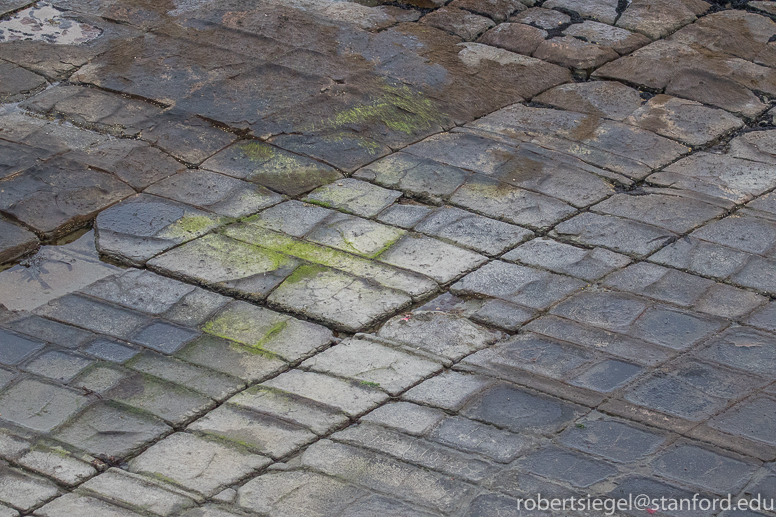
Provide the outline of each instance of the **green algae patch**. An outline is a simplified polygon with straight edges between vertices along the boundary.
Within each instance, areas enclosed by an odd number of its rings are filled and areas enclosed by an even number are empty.
[[[320,274],[329,271],[328,267],[317,265],[305,265],[298,268],[285,280],[284,284],[294,284],[300,282],[306,282],[316,277]]]
[[[410,135],[438,126],[442,126],[447,119],[446,115],[439,111],[433,99],[407,85],[381,84],[367,102],[356,105],[335,114],[309,129],[318,130],[340,129],[348,126],[359,125],[383,125],[394,131]]]
[[[159,236],[161,238],[176,239],[187,239],[194,238],[199,236],[220,224],[224,224],[229,221],[218,216],[200,215],[187,215],[176,221],[163,230]]]
[[[266,310],[247,305],[239,308],[231,308],[224,311],[203,325],[202,330],[209,334],[243,345],[252,351],[260,351],[274,357],[274,354],[265,350],[265,345],[280,335],[288,327],[288,318]]]
[[[245,156],[254,161],[266,161],[275,157],[276,153],[275,148],[269,145],[258,142],[252,141],[240,145],[239,148],[245,155]]]

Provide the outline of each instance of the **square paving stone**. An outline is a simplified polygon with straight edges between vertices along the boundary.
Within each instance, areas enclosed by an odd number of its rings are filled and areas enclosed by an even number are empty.
[[[178,515],[185,510],[197,505],[194,500],[181,494],[166,490],[158,485],[139,476],[133,475],[117,468],[111,468],[105,472],[89,480],[81,486],[81,488],[118,503],[141,509],[159,515],[167,516]]]
[[[222,405],[188,426],[188,430],[218,437],[255,450],[263,454],[276,458],[282,457],[299,448],[318,439],[315,434],[303,427],[251,411],[228,405]]]
[[[421,205],[409,204],[394,204],[386,209],[377,216],[377,220],[387,224],[407,229],[410,229],[432,212],[432,208]]]
[[[692,233],[693,237],[750,253],[764,255],[769,255],[771,250],[776,246],[776,222],[765,219],[734,214],[706,225]]]
[[[181,424],[210,409],[215,405],[212,400],[180,386],[158,380],[148,375],[134,374],[123,378],[113,387],[102,395],[103,396],[157,416],[174,425]]]
[[[420,404],[428,405],[450,410],[458,410],[474,395],[483,391],[494,384],[493,380],[487,377],[461,373],[456,371],[446,371],[441,374],[427,380],[406,392],[401,398]]]
[[[211,234],[192,241],[171,250],[149,261],[148,266],[156,270],[175,276],[187,281],[201,283],[230,292],[258,300],[263,299],[299,265],[298,261],[290,257],[218,234]]]
[[[603,418],[598,420],[582,420],[580,425],[570,427],[560,435],[560,443],[587,453],[595,454],[616,462],[633,462],[654,453],[662,443],[666,441],[666,437],[661,435],[652,433],[616,420]]]
[[[688,348],[705,339],[725,327],[727,323],[719,319],[677,310],[667,307],[656,306],[647,310],[635,321],[630,330],[630,335],[646,341],[679,350]]]
[[[101,393],[111,388],[128,374],[126,372],[107,365],[99,363],[87,369],[71,382],[71,386],[81,389],[85,388],[96,393]]]
[[[287,364],[275,355],[264,352],[213,336],[206,335],[197,339],[176,353],[175,357],[184,361],[215,370],[222,373],[236,377],[244,381],[251,382],[260,380],[275,374],[287,368]]]
[[[551,479],[558,480],[579,488],[584,488],[608,478],[617,473],[617,468],[607,463],[592,459],[587,456],[551,446],[533,453],[520,460],[520,465],[529,471]]]
[[[364,416],[359,420],[362,422],[369,422],[379,424],[383,426],[393,428],[412,435],[423,435],[433,427],[446,416],[442,411],[415,404],[401,401],[384,405],[377,408]]]
[[[203,330],[210,334],[233,341],[254,349],[275,354],[288,361],[295,361],[314,352],[328,344],[332,339],[331,331],[318,325],[303,321],[240,301],[233,301],[202,326]]]
[[[306,239],[321,244],[369,258],[373,258],[377,256],[393,244],[406,233],[405,231],[368,220],[343,214],[335,214],[324,223],[307,235]]]
[[[309,447],[302,456],[302,465],[368,488],[372,488],[445,512],[450,512],[457,508],[461,501],[473,492],[472,486],[446,476],[401,462],[384,455],[345,445],[323,440]]]
[[[86,367],[93,363],[92,360],[71,353],[59,351],[49,351],[37,357],[25,365],[24,370],[56,380],[67,383]]]
[[[375,215],[391,204],[401,196],[401,192],[381,188],[359,180],[349,178],[340,180],[317,189],[308,195],[305,200],[312,203],[341,210],[365,217],[370,217]]]
[[[416,231],[438,238],[451,241],[459,245],[492,255],[497,255],[533,236],[533,233],[517,226],[487,218],[455,208],[444,208],[438,210],[414,227]]]
[[[172,354],[178,350],[187,343],[200,335],[199,332],[165,323],[166,322],[156,321],[150,325],[139,331],[130,338],[132,342],[142,345],[167,354]]]
[[[0,405],[3,409],[0,417],[4,420],[23,427],[37,431],[46,432],[50,431],[64,422],[90,401],[81,393],[56,385],[41,382],[34,379],[29,378],[22,380],[6,389],[0,396]]]
[[[500,259],[511,262],[520,262],[527,265],[542,267],[558,273],[563,273],[590,281],[595,280],[617,269],[624,267],[630,263],[631,259],[625,256],[600,248],[588,249],[580,248],[541,237],[532,240],[503,255]]]
[[[39,244],[38,240],[35,234],[17,225],[10,223],[5,218],[0,218],[0,264],[12,261],[34,251],[38,248]]]
[[[417,311],[405,316],[397,316],[386,322],[378,332],[378,336],[403,343],[414,349],[424,350],[453,361],[458,360],[473,351],[484,348],[500,339],[501,334],[475,324],[466,319],[450,314],[433,311]]]
[[[620,387],[632,379],[642,371],[642,367],[622,361],[614,359],[607,359],[590,367],[569,381],[573,384],[600,392],[610,392]]]
[[[312,135],[279,135],[269,140],[272,144],[295,153],[306,155],[331,165],[347,173],[351,173],[370,162],[391,153],[391,149],[387,146],[355,132],[334,130]]]
[[[486,261],[485,257],[427,237],[417,237],[410,235],[404,237],[379,256],[379,260],[392,265],[405,268],[429,276],[439,282],[444,283],[451,281],[467,271],[479,266]]]
[[[268,300],[271,306],[318,320],[344,330],[354,332],[368,327],[378,320],[396,313],[411,304],[411,298],[403,292],[374,285],[361,278],[355,277],[327,267],[314,265],[305,265],[299,267],[278,287],[273,291]]]
[[[212,496],[223,488],[236,482],[241,478],[271,463],[270,459],[260,455],[252,454],[240,449],[227,447],[218,442],[202,439],[187,433],[175,433],[152,446],[129,463],[129,471],[170,481],[191,490],[201,493],[206,496]]]
[[[127,363],[126,366],[136,371],[162,379],[175,384],[181,385],[208,396],[216,400],[221,400],[244,387],[242,382],[233,377],[222,374],[212,370],[198,367],[154,352],[146,351]]]
[[[27,338],[12,332],[0,329],[0,359],[0,363],[7,365],[15,365],[20,363],[45,346],[44,343]]]
[[[34,315],[31,315],[23,318],[6,322],[2,325],[7,329],[30,336],[36,336],[36,338],[67,348],[76,348],[89,341],[94,339],[95,335],[88,331],[75,327],[67,325]]]
[[[319,206],[294,200],[290,200],[265,210],[250,219],[251,223],[261,227],[297,237],[302,237],[308,233],[320,223],[337,212]]]
[[[164,318],[168,320],[188,327],[192,327],[201,324],[211,316],[215,312],[229,302],[232,299],[210,291],[202,289],[195,289],[180,300],[171,308],[164,313]]]
[[[388,395],[366,384],[338,379],[324,374],[291,370],[261,384],[264,386],[307,398],[343,411],[351,416],[356,416],[377,406],[388,399]]]
[[[459,295],[489,296],[537,309],[543,309],[564,298],[584,286],[586,282],[522,266],[499,261],[494,261],[469,274],[451,287],[451,293]]]
[[[240,507],[256,512],[276,515],[280,517],[291,517],[295,515],[345,515],[344,512],[349,505],[355,502],[363,505],[366,491],[331,477],[312,472],[302,471],[288,471],[286,472],[269,472],[253,479],[239,489],[237,503]],[[206,514],[201,517],[228,517],[227,514]]]
[[[67,295],[50,302],[36,310],[37,314],[94,331],[118,337],[124,337],[131,334],[136,330],[150,321],[146,316],[86,297],[75,295]]]
[[[173,247],[201,236],[227,221],[224,218],[184,204],[151,195],[143,194],[131,198],[99,214],[95,222],[98,251],[120,261],[134,265],[142,265],[151,258]]]
[[[66,494],[52,501],[36,511],[36,514],[42,517],[68,517],[74,515],[99,515],[102,517],[139,517],[140,514],[108,503],[96,498],[70,493],[72,494]]]
[[[123,363],[140,353],[140,350],[116,341],[105,339],[98,339],[83,349],[84,352],[101,359],[117,363]]]
[[[776,445],[776,420],[773,416],[776,409],[776,401],[768,397],[760,396],[750,399],[744,400],[711,420],[709,425],[735,436],[744,436],[771,445]]]
[[[579,244],[606,247],[618,252],[640,256],[644,256],[656,250],[676,236],[671,232],[651,225],[613,216],[607,216],[586,212],[560,224],[551,232],[552,236],[567,239]]]
[[[383,389],[392,395],[396,395],[420,380],[442,369],[441,365],[420,357],[361,338],[350,338],[304,361],[300,366],[316,372],[326,373],[359,381],[363,384]]]
[[[48,161],[34,165],[21,173],[5,180],[0,195],[0,209],[27,225],[46,237],[54,237],[68,233],[73,229],[83,226],[102,210],[135,193],[132,188],[112,175],[90,169],[85,165],[63,158],[55,158]]]
[[[708,346],[697,355],[701,357],[712,360],[727,366],[737,368],[743,371],[757,374],[773,379],[776,375],[776,339],[773,335],[746,327],[733,327],[717,337],[713,339]]]
[[[660,227],[676,233],[685,233],[724,213],[724,208],[699,201],[691,198],[673,195],[666,189],[646,189],[639,195],[617,194],[592,207],[594,211],[627,218]]]
[[[722,155],[705,152],[700,152],[667,166],[663,171],[652,174],[647,180],[654,184],[668,187],[684,189],[708,195],[737,204],[745,202],[776,186],[774,175],[776,166],[744,160],[727,155]]]
[[[275,417],[291,423],[298,424],[308,428],[318,435],[322,435],[347,422],[349,418],[346,414],[334,408],[308,398],[279,390],[262,386],[253,386],[229,399],[229,404]]]
[[[467,171],[428,159],[418,157],[402,152],[398,152],[374,162],[357,171],[352,177],[374,182],[384,187],[399,190],[421,199],[427,200],[437,203],[451,195],[471,173]]]
[[[683,418],[693,422],[702,421],[721,409],[726,405],[727,401],[710,395],[695,387],[679,379],[663,375],[652,375],[624,394],[625,399],[635,404],[647,407],[665,413]]]
[[[450,203],[489,217],[506,221],[512,223],[538,229],[546,229],[575,212],[574,208],[567,204],[554,198],[522,189],[480,174],[474,174],[459,188],[451,198]]]
[[[513,460],[528,449],[533,441],[519,435],[459,416],[447,417],[430,435],[429,438],[454,448],[477,453],[502,463],[507,463]]]
[[[236,140],[237,136],[216,127],[194,115],[183,112],[172,110],[156,117],[149,123],[149,128],[141,131],[140,138],[164,150],[180,160],[192,164],[198,164]]]
[[[466,367],[471,367],[483,373],[489,373],[497,377],[518,381],[523,377],[526,371],[557,379],[565,378],[585,364],[590,362],[595,356],[588,350],[544,337],[534,333],[525,333],[509,339],[465,358],[460,364]]]
[[[622,121],[642,105],[644,101],[637,90],[615,81],[591,81],[589,82],[563,84],[543,93],[536,98],[536,102],[571,111],[585,113],[615,120]],[[566,30],[564,34],[575,36],[584,36],[587,31],[599,32],[595,28],[612,36],[622,31],[626,34],[633,34],[626,31],[595,22],[586,21],[581,24],[576,24]],[[554,5],[563,3],[577,7],[584,8],[584,4],[603,2],[612,2],[612,0],[547,0]]]
[[[710,243],[691,237],[685,237],[665,247],[650,257],[651,261],[681,269],[686,269],[694,273],[724,279],[732,276],[746,265],[752,255],[730,248]]]
[[[29,475],[20,470],[4,467],[0,473],[0,500],[23,511],[28,511],[60,494],[56,485],[44,478]]]
[[[282,196],[267,189],[238,179],[204,170],[186,170],[151,185],[145,192],[170,199],[215,212],[220,215],[237,218],[249,215],[282,201]]]
[[[155,314],[161,314],[168,310],[187,294],[195,290],[195,287],[166,277],[161,276],[146,270],[129,269],[122,273],[113,275],[86,287],[81,292],[104,300],[146,313]]]
[[[54,438],[74,446],[96,456],[105,456],[117,458],[121,458],[140,448],[171,430],[168,426],[158,419],[124,407],[107,402],[102,402],[91,406],[54,434]]]
[[[680,444],[660,454],[653,462],[656,473],[668,478],[699,486],[705,490],[721,494],[737,493],[747,482],[751,477],[756,467],[746,463],[694,445]]]
[[[400,460],[413,462],[430,469],[446,473],[453,477],[473,482],[481,481],[494,470],[492,466],[481,460],[473,458],[456,450],[445,447],[429,441],[417,439],[395,431],[366,423],[362,423],[347,428],[332,435],[332,440],[384,453]]]
[[[518,433],[526,432],[545,433],[552,433],[563,427],[572,419],[584,411],[581,407],[565,403],[555,399],[533,393],[505,384],[501,384],[474,398],[461,413],[467,417],[496,425]]]
[[[203,163],[202,168],[259,184],[281,193],[295,196],[336,180],[341,180],[342,176],[332,167],[308,158],[293,154],[273,146],[256,141],[241,141],[218,153]]]

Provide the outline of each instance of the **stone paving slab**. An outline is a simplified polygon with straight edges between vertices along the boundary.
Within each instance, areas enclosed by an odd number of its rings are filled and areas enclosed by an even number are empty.
[[[773,496],[776,396],[774,366],[776,232],[774,86],[776,23],[766,2],[563,0],[472,0],[195,2],[57,0],[32,6],[0,0],[0,269],[0,353],[0,515],[158,517],[321,516],[460,516],[525,515],[518,507],[531,497],[614,496]],[[596,512],[548,512],[573,517]]]

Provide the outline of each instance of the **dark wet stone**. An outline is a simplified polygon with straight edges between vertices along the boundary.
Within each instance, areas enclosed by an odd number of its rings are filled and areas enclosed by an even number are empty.
[[[247,141],[236,143],[203,163],[202,168],[259,184],[279,192],[290,195],[297,195],[342,178],[338,172],[325,164],[296,155],[257,141]]]
[[[135,189],[141,190],[158,181],[185,170],[184,166],[168,155],[148,145],[132,140],[114,140],[84,149],[79,149],[67,153],[65,157],[97,169],[112,173]]]
[[[40,315],[69,324],[97,332],[119,337],[126,337],[148,322],[148,317],[132,311],[127,310],[80,295],[70,294],[57,299],[39,308],[35,312]]]
[[[3,324],[3,327],[21,333],[67,348],[77,348],[94,338],[94,334],[88,331],[60,323],[42,317],[32,315],[19,319],[10,321]]]
[[[318,188],[305,197],[305,201],[355,214],[364,217],[372,217],[390,205],[401,196],[401,192],[385,189],[356,179],[348,178]]]
[[[326,219],[332,217],[335,212],[331,210],[315,205],[294,200],[285,202],[263,211],[251,219],[252,223],[267,229],[287,234],[296,237],[302,237],[307,234]]]
[[[459,416],[447,417],[430,435],[429,438],[457,449],[479,453],[489,457],[498,462],[506,463],[512,461],[530,446],[530,442],[519,435]]]
[[[88,346],[84,348],[85,352],[101,359],[117,363],[124,363],[139,353],[139,350],[118,342],[105,339],[98,339]]]
[[[40,160],[48,159],[52,153],[51,151],[35,147],[0,140],[0,180],[13,175],[36,164]],[[11,135],[4,135],[6,127],[0,127],[0,136],[6,136],[13,138]],[[32,133],[34,129],[30,128]]]
[[[224,216],[237,218],[246,216],[280,202],[283,197],[259,185],[255,185],[232,177],[203,170],[185,170],[185,171],[160,181],[146,189],[146,193],[168,198],[211,211]]]
[[[485,17],[473,14],[465,10],[450,6],[433,11],[422,18],[420,23],[427,24],[433,27],[450,32],[459,36],[466,41],[471,41],[475,39],[483,32],[494,25],[493,21]]]
[[[31,232],[17,225],[11,223],[4,218],[0,218],[0,264],[12,261],[34,251],[38,248],[39,244],[37,237]]]
[[[377,159],[390,153],[390,148],[375,141],[355,133],[347,132],[305,136],[295,135],[281,135],[273,138],[269,141],[278,147],[315,158],[346,172],[352,172],[365,165]]]
[[[619,388],[641,372],[642,368],[633,364],[613,359],[608,359],[593,366],[571,380],[571,383],[580,386],[597,391],[607,393]]]
[[[204,234],[225,222],[224,218],[184,204],[145,194],[140,194],[99,214],[95,223],[98,250],[103,254],[118,260],[132,264],[143,264],[153,257],[177,245],[191,240]]]
[[[746,483],[753,473],[755,466],[743,462],[694,445],[681,444],[664,452],[655,459],[654,464],[656,472],[665,477],[685,482],[719,494],[737,493]]]
[[[237,139],[236,135],[217,128],[195,115],[180,112],[170,111],[151,120],[148,125],[149,127],[141,132],[140,138],[160,148],[186,163],[199,164]]]
[[[131,341],[167,354],[172,354],[182,347],[190,341],[199,336],[198,332],[161,322],[155,322],[130,337]]]
[[[250,382],[259,381],[277,374],[287,368],[287,363],[272,355],[259,353],[253,348],[240,345],[234,342],[208,335],[204,335],[185,347],[174,356],[178,359],[214,370]]]
[[[462,413],[466,416],[502,427],[518,433],[525,432],[551,433],[562,427],[578,413],[577,407],[548,397],[536,395],[523,390],[506,386],[498,386],[475,398]]]
[[[15,365],[20,363],[37,351],[43,348],[45,344],[39,341],[35,341],[17,334],[0,329],[0,343],[3,345],[0,348],[0,363],[8,365]]]
[[[410,229],[432,212],[432,208],[420,205],[406,204],[394,204],[386,209],[377,216],[378,220],[389,225],[396,226],[407,229]]]
[[[585,245],[604,246],[620,252],[643,256],[655,251],[676,235],[675,234],[651,225],[617,217],[600,215],[588,212],[579,215],[558,225],[552,233],[559,237],[568,239]]]
[[[479,42],[508,50],[512,52],[529,56],[532,55],[548,35],[546,31],[532,26],[520,23],[502,23],[487,32],[480,37]]]
[[[633,462],[655,452],[666,439],[665,437],[618,421],[603,418],[599,420],[586,420],[581,426],[569,427],[560,437],[560,441],[565,445],[589,453],[596,454],[617,462]]]
[[[528,455],[520,461],[520,465],[524,468],[539,475],[567,483],[580,488],[584,488],[608,478],[617,473],[617,469],[613,466],[577,453],[571,452],[555,447],[548,447]]]
[[[31,95],[33,95],[44,88],[47,83],[43,77],[11,63],[3,62],[0,65],[0,76],[4,78],[0,85],[0,103],[18,102]]]
[[[5,181],[0,196],[0,209],[28,225],[47,237],[61,235],[86,224],[100,211],[135,192],[129,186],[108,174],[89,169],[84,165],[62,158],[56,158],[49,161],[32,167]]]
[[[77,125],[120,136],[136,136],[148,123],[148,119],[160,113],[161,109],[151,104],[127,98],[100,90],[75,86],[57,86],[24,103],[24,107],[36,112],[65,119]]]
[[[95,455],[101,455],[116,458],[120,458],[140,448],[171,429],[158,419],[114,406],[104,402],[91,407],[82,413],[73,421],[54,434],[56,438]]]

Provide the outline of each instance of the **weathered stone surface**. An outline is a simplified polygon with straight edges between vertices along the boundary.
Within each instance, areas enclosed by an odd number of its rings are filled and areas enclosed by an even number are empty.
[[[176,158],[192,164],[199,164],[237,139],[235,135],[214,127],[198,117],[185,113],[170,111],[159,117],[155,117],[141,133],[140,138],[164,150]]]
[[[459,36],[466,41],[470,41],[475,39],[483,32],[494,25],[493,21],[485,17],[473,14],[465,10],[450,6],[433,11],[421,19],[421,23],[427,24],[433,27],[450,32]]]
[[[251,219],[252,223],[265,228],[297,237],[302,237],[311,231],[320,223],[335,213],[331,210],[307,203],[291,200],[261,212]]]
[[[61,497],[57,498],[35,512],[43,517],[66,517],[70,515],[77,515],[98,514],[107,517],[139,517],[139,514],[130,510],[107,503],[97,498],[73,494],[66,494]]]
[[[543,3],[543,7],[550,9],[560,8],[576,12],[583,17],[593,19],[610,25],[614,24],[617,17],[618,0],[549,0]]]
[[[511,14],[524,10],[525,6],[517,0],[488,0],[484,1],[474,0],[454,0],[449,6],[466,10],[492,18],[495,22],[501,22],[508,18]]]
[[[586,21],[581,24],[574,24],[564,31],[564,34],[585,40],[603,47],[607,47],[622,55],[628,54],[641,47],[650,43],[650,39],[640,34],[631,32],[625,29],[614,27],[605,23],[600,23],[593,21]]]
[[[31,232],[20,226],[10,223],[5,218],[0,218],[0,264],[12,261],[36,250],[39,245],[37,237]]]
[[[309,191],[319,186],[343,178],[337,171],[326,165],[307,158],[292,154],[272,146],[255,141],[238,142],[202,163],[202,168],[256,183],[285,194],[296,195]]]
[[[89,401],[82,394],[57,385],[44,383],[33,379],[25,379],[13,385],[0,395],[0,401],[5,409],[0,417],[4,420],[37,431],[49,431],[63,423]]]
[[[520,262],[528,265],[546,268],[558,273],[564,273],[590,281],[598,279],[610,272],[625,266],[630,263],[630,258],[599,248],[589,250],[576,247],[545,238],[536,238],[518,247],[502,256],[502,260],[513,262]]]
[[[486,258],[481,255],[446,244],[434,239],[409,235],[404,237],[379,256],[379,260],[391,265],[411,270],[428,276],[440,283],[447,283],[485,262]]]
[[[656,471],[666,477],[687,482],[717,493],[728,493],[738,491],[748,481],[755,467],[742,462],[699,447],[682,444],[663,453],[656,460]]]
[[[252,382],[270,377],[287,368],[287,363],[272,354],[264,353],[252,347],[244,346],[232,341],[208,335],[197,339],[189,344],[176,354],[176,357],[187,362],[215,370],[225,374],[234,376],[247,382]]]
[[[46,237],[52,237],[62,235],[87,224],[99,211],[135,193],[129,186],[109,174],[92,170],[81,164],[61,157],[29,168],[19,174],[3,181],[0,193],[0,210],[14,217]]]
[[[552,233],[555,237],[570,239],[581,244],[607,247],[619,252],[641,256],[647,255],[659,248],[676,234],[651,225],[611,216],[603,216],[591,213],[584,213],[558,225]]]
[[[522,55],[531,56],[548,35],[545,30],[521,23],[502,23],[487,32],[480,37],[479,42],[508,50]]]
[[[773,433],[774,428],[773,419],[768,416],[776,405],[772,398],[762,396],[744,401],[734,406],[729,410],[711,420],[711,426],[736,435],[740,435],[772,445],[774,444]]]
[[[365,182],[352,179],[344,179],[328,185],[321,187],[308,195],[305,200],[316,204],[341,210],[365,217],[374,216],[392,203],[401,196],[400,192],[385,189],[371,185]]]
[[[631,462],[636,461],[656,451],[661,444],[665,441],[665,437],[654,433],[616,420],[603,418],[596,420],[585,420],[583,424],[574,427],[570,427],[562,433],[560,440],[564,445],[586,452],[600,455],[610,460],[620,462]]]
[[[369,258],[377,256],[393,244],[406,233],[402,230],[380,224],[369,220],[343,214],[332,214],[327,220],[306,236],[308,240]]]
[[[665,95],[657,95],[651,99],[644,105],[631,114],[625,121],[656,133],[693,146],[706,145],[713,142],[722,136],[732,131],[743,127],[743,121],[732,115],[721,110],[717,110],[706,107],[697,102],[675,98]]]
[[[615,467],[604,462],[594,460],[582,455],[554,447],[547,447],[529,455],[520,461],[520,465],[527,470],[551,479],[563,481],[579,488],[584,488],[601,481],[613,475],[617,472]]]
[[[444,413],[438,410],[419,405],[403,402],[396,402],[381,406],[361,418],[360,422],[367,422],[379,424],[383,426],[393,428],[405,433],[418,436],[423,435],[433,427],[445,417]]]
[[[0,501],[11,505],[23,511],[28,511],[35,507],[40,505],[58,495],[59,491],[55,485],[49,481],[42,478],[31,476],[19,470],[5,467],[0,475]]]
[[[99,214],[96,220],[97,246],[100,252],[115,259],[137,265],[141,265],[155,256],[175,246],[196,238],[226,222],[224,218],[184,204],[145,194],[140,194]]]
[[[559,11],[541,8],[530,8],[519,13],[510,18],[510,21],[514,21],[539,27],[543,29],[557,29],[563,25],[571,22],[571,18],[567,15]]]
[[[0,75],[4,79],[0,85],[0,103],[18,102],[42,90],[47,84],[45,78],[11,63],[4,62],[0,64]]]
[[[776,164],[776,156],[773,151],[776,135],[776,131],[756,131],[744,134],[731,140],[729,154],[738,158],[742,158],[765,163]],[[767,199],[773,199],[774,196],[763,196]]]
[[[641,107],[644,102],[638,91],[618,82],[610,81],[593,81],[581,83],[573,83],[556,87],[536,97],[535,101],[544,104],[572,111],[580,112],[620,121],[624,120],[637,109]]]
[[[533,55],[537,58],[574,69],[585,70],[596,68],[607,62],[619,58],[618,54],[611,49],[594,43],[589,43],[570,36],[548,39],[540,43]]]
[[[158,182],[146,189],[145,192],[177,201],[215,212],[220,215],[237,218],[246,216],[268,207],[281,201],[281,196],[262,187],[219,174],[213,173],[203,170],[187,170]]]
[[[227,447],[217,442],[205,440],[186,433],[176,433],[157,443],[129,463],[129,471],[172,481],[190,490],[194,490],[207,496],[213,495],[221,489],[253,471],[272,463],[268,458]]]
[[[664,37],[681,27],[696,20],[696,17],[702,15],[709,9],[709,5],[699,0],[681,0],[677,2],[672,2],[665,0],[633,0],[617,21],[617,25],[646,35],[653,39]]]

